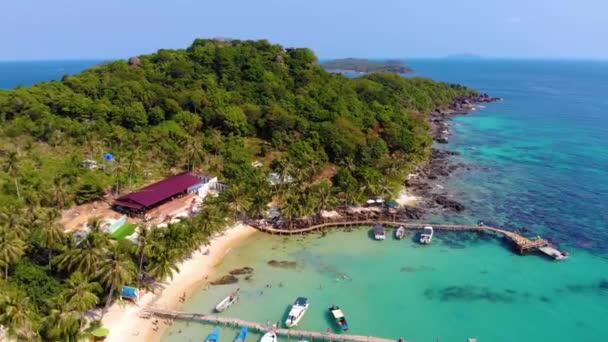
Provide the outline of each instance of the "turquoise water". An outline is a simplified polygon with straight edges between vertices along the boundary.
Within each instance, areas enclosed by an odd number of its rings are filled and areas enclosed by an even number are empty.
[[[250,266],[256,268],[253,277],[234,286],[221,286],[201,291],[185,303],[185,311],[210,312],[217,302],[238,286],[243,292],[242,300],[226,311],[225,315],[261,322],[282,320],[294,298],[301,295],[311,298],[312,307],[299,328],[321,331],[333,326],[326,315],[327,306],[336,303],[343,308],[355,334],[371,334],[397,339],[400,335],[410,341],[466,341],[466,337],[476,337],[481,341],[604,341],[608,331],[605,322],[608,312],[608,143],[608,62],[596,62],[479,60],[471,61],[436,60],[411,60],[411,64],[418,74],[440,80],[462,83],[504,98],[502,102],[454,120],[452,143],[441,147],[460,151],[459,160],[472,166],[472,171],[460,171],[443,183],[446,190],[461,200],[468,208],[462,215],[440,214],[431,219],[446,222],[485,222],[513,228],[525,226],[571,251],[572,257],[564,262],[554,262],[540,256],[517,256],[504,246],[500,240],[474,234],[438,233],[432,246],[421,247],[411,240],[377,242],[370,240],[364,229],[289,239],[258,234],[230,252],[217,273],[222,274],[235,267]],[[92,61],[0,63],[0,89],[61,77],[97,63]],[[213,327],[198,324],[176,323],[165,337],[166,341],[201,341]],[[296,269],[273,269],[265,263],[271,259],[297,261]],[[233,340],[238,331],[222,329],[221,341]]]
[[[505,226],[516,227],[526,226],[568,247],[577,247],[608,256],[608,142],[608,91],[608,62],[540,61],[482,61],[415,61],[411,63],[420,74],[445,81],[459,82],[503,98],[503,102],[491,105],[471,115],[455,118],[453,127],[454,135],[447,148],[462,152],[460,160],[476,166],[475,170],[460,173],[450,179],[447,185],[469,208],[465,215],[447,218],[451,220],[465,220],[471,217]]]
[[[470,337],[476,337],[481,341],[604,341],[608,328],[602,320],[608,316],[608,289],[602,277],[608,272],[606,259],[581,251],[565,263],[557,263],[540,256],[520,256],[515,254],[499,239],[473,233],[456,233],[438,232],[431,246],[421,246],[413,240],[413,233],[402,242],[391,239],[381,242],[371,241],[366,228],[346,232],[332,232],[323,237],[319,234],[290,239],[258,234],[231,252],[219,268],[217,277],[237,267],[251,266],[256,270],[250,280],[242,278],[238,284],[212,287],[197,294],[187,301],[183,310],[192,312],[211,313],[215,305],[238,286],[242,292],[241,300],[222,314],[228,317],[237,317],[260,323],[283,321],[293,300],[298,296],[308,296],[312,306],[300,325],[300,329],[324,331],[329,327],[338,332],[327,316],[326,308],[335,303],[343,309],[351,327],[350,333],[395,338],[402,336],[408,341],[463,341]],[[198,341],[210,332],[213,327],[195,323],[175,323],[163,341]],[[296,261],[296,268],[286,269],[268,266],[267,260]],[[237,330],[223,329],[222,341],[234,340]]]

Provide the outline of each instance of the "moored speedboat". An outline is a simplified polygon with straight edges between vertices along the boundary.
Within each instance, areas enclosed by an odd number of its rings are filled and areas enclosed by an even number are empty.
[[[303,317],[308,309],[309,305],[308,299],[303,297],[298,297],[295,301],[291,309],[285,322],[285,325],[289,328],[296,326],[300,321]]]
[[[248,328],[246,327],[242,327],[237,337],[234,342],[245,342],[246,337],[248,333]]]
[[[343,331],[348,331],[349,327],[345,317],[342,311],[337,305],[334,305],[328,309],[332,317],[338,325]]]
[[[376,224],[373,229],[374,237],[375,240],[385,240],[385,232],[384,227],[380,224]]]
[[[405,227],[401,226],[396,230],[395,235],[396,239],[400,240],[404,238],[405,236]]]
[[[208,336],[206,340],[206,342],[217,342],[219,341],[220,329],[218,328],[214,328],[213,330]]]
[[[215,308],[216,312],[221,312],[230,307],[233,303],[237,301],[239,297],[239,289],[236,290],[236,291],[232,293],[221,301]]]
[[[425,244],[430,244],[432,240],[433,236],[433,228],[430,226],[425,226],[420,236],[420,243]]]
[[[260,342],[277,342],[278,340],[277,336],[275,332],[268,332],[261,338]]]

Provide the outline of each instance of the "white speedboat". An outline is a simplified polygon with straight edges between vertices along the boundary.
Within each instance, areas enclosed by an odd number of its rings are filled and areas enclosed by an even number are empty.
[[[236,290],[236,291],[232,293],[221,301],[215,308],[216,312],[221,312],[225,310],[237,301],[239,297],[239,289]]]
[[[309,305],[308,299],[303,297],[298,297],[295,301],[291,309],[285,322],[285,325],[289,328],[297,326],[300,321],[303,317],[308,309]]]
[[[385,240],[385,234],[384,227],[380,224],[376,224],[373,229],[374,239],[377,240]]]
[[[395,237],[399,240],[403,239],[405,236],[406,230],[405,232],[405,227],[401,226],[395,231]]]
[[[277,342],[278,340],[277,336],[275,332],[268,332],[261,338],[260,342]]]
[[[432,240],[433,236],[433,228],[430,226],[425,226],[420,236],[420,243],[425,244],[430,244]]]

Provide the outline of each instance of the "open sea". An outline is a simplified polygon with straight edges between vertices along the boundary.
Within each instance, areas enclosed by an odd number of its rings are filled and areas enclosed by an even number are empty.
[[[435,222],[484,222],[511,228],[528,227],[532,232],[548,238],[571,253],[570,259],[558,263],[538,255],[519,256],[513,253],[501,240],[473,233],[453,233],[437,231],[432,245],[419,246],[412,235],[400,242],[390,238],[381,243],[370,239],[367,228],[290,238],[257,234],[232,250],[218,267],[218,277],[235,268],[249,266],[256,270],[249,279],[242,277],[238,284],[203,289],[185,302],[184,311],[210,313],[219,300],[238,287],[243,292],[240,300],[222,315],[265,323],[284,320],[291,304],[298,295],[310,298],[311,308],[300,324],[299,329],[322,331],[335,328],[327,315],[327,306],[338,303],[346,314],[352,333],[423,342],[465,342],[468,337],[476,337],[481,342],[534,341],[606,341],[608,334],[608,109],[608,62],[564,61],[483,60],[408,60],[418,75],[463,84],[505,99],[453,120],[451,142],[438,147],[460,151],[457,161],[470,165],[470,170],[462,169],[440,184],[445,191],[468,207],[463,214],[440,213],[431,218]],[[74,72],[98,62],[29,62],[25,63],[0,63],[0,89],[60,77],[67,72]],[[202,341],[214,327],[195,323],[174,323],[163,341]],[[238,330],[222,328],[221,342],[233,341]],[[269,266],[269,260],[291,261],[290,267],[280,268]],[[253,341],[260,337],[252,334],[247,340]]]

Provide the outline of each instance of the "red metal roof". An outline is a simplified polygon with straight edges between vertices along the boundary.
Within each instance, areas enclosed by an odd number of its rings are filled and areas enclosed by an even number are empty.
[[[147,186],[135,192],[130,193],[115,200],[114,205],[129,207],[137,209],[142,209],[146,207],[149,207],[185,191],[190,188],[203,182],[196,174],[188,172],[176,175]]]

